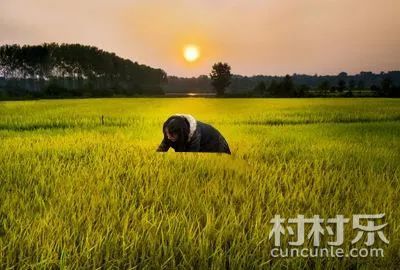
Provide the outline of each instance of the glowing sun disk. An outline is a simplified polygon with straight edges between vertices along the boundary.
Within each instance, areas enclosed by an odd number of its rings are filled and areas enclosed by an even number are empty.
[[[192,62],[198,59],[200,55],[200,53],[198,47],[191,45],[184,47],[184,57],[188,62]]]

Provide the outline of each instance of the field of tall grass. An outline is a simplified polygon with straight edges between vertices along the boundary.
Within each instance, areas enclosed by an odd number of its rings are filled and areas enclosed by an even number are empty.
[[[195,269],[294,269],[333,269],[348,268],[357,269],[396,268],[400,263],[400,99],[248,99],[184,98],[133,98],[127,99],[43,100],[35,101],[0,102],[0,268],[69,269],[86,268]],[[341,215],[351,218],[353,214],[373,214],[386,213],[384,233],[390,244],[377,242],[376,246],[384,249],[384,258],[333,258],[329,257],[307,258],[296,257],[274,258],[270,253],[274,241],[267,239],[271,228],[270,220],[276,213],[286,218],[294,218],[299,214],[329,218]],[[188,113],[220,130],[230,145],[232,155],[196,153],[155,153],[162,138],[162,124],[172,113]],[[355,236],[351,226],[346,228],[344,249],[350,248],[350,240]],[[305,247],[312,247],[312,241],[307,239]],[[283,241],[285,247],[289,236],[285,234]],[[321,246],[326,246],[327,239],[323,239]]]

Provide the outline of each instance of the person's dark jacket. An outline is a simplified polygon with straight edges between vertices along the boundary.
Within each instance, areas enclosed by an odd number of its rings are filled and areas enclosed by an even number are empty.
[[[197,120],[192,116],[188,114],[176,114],[173,116],[184,117],[189,125],[189,129],[188,140],[185,144],[184,148],[179,148],[171,141],[167,137],[163,129],[164,137],[162,141],[157,150],[157,151],[162,152],[166,152],[171,147],[177,152],[205,152],[224,153],[231,154],[230,149],[227,142],[220,132],[217,129],[210,125]]]

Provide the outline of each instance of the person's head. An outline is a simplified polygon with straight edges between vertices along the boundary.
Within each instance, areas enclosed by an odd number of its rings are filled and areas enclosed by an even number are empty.
[[[171,131],[171,133],[168,128],[165,128],[165,133],[167,137],[167,138],[173,142],[177,141],[178,137],[178,134]]]
[[[163,131],[165,138],[166,138],[170,141],[173,148],[183,151],[187,140],[188,138],[189,131],[190,129],[189,124],[185,118],[180,116],[171,116],[171,117],[167,119],[163,126]]]

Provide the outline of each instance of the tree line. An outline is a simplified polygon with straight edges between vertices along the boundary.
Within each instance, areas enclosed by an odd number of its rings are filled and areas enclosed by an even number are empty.
[[[253,96],[276,97],[329,96],[377,96],[398,97],[400,94],[400,71],[391,71],[377,74],[370,72],[362,72],[358,74],[352,75],[342,72],[337,75],[305,75],[297,74],[282,76],[267,76],[263,75],[251,76],[231,75],[229,86],[225,90],[225,95],[234,96]],[[211,76],[202,75],[198,77],[186,78],[181,78],[173,76],[168,77],[168,83],[164,89],[169,92],[183,92],[187,91],[210,92],[215,90],[212,84]]]
[[[98,96],[126,95],[125,96],[145,94],[145,95],[164,94],[160,84],[167,82],[167,74],[161,69],[157,69],[122,58],[113,53],[107,52],[92,46],[87,46],[79,44],[68,44],[46,43],[39,45],[6,45],[0,46],[0,96],[43,97]]]
[[[0,99],[17,98],[35,98],[94,97],[152,95],[162,95],[166,92],[216,92],[218,96],[271,97],[303,97],[326,96],[377,96],[400,97],[400,70],[377,74],[370,72],[362,72],[352,76],[343,71],[337,75],[309,75],[297,74],[282,76],[271,76],[259,75],[251,77],[231,74],[231,67],[226,63],[215,63],[212,67],[210,74],[189,78],[182,78],[174,76],[169,76],[161,69],[157,69],[122,58],[113,53],[107,52],[92,46],[73,44],[44,43],[40,45],[6,45],[0,46]]]

